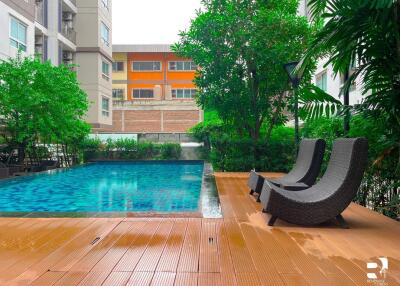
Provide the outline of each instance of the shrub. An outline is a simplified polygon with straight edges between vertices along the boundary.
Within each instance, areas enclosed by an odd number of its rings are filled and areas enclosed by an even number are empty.
[[[269,140],[265,142],[261,139],[256,145],[250,138],[235,138],[227,134],[221,134],[218,136],[214,136],[211,142],[212,150],[211,148],[210,159],[215,169],[221,171],[248,171],[254,168],[263,171],[270,171],[285,172],[289,171],[293,163],[294,155],[294,140],[293,129],[284,127],[275,128]]]
[[[179,159],[182,151],[181,146],[178,144],[165,143],[165,144],[160,145],[160,158],[163,159]]]
[[[85,162],[93,160],[111,159],[118,160],[149,160],[153,159],[172,160],[179,159],[181,155],[181,148],[179,144],[156,144],[149,142],[138,142],[132,139],[119,139],[115,140],[109,139],[103,144],[99,139],[86,139],[81,148],[84,155],[83,157]]]

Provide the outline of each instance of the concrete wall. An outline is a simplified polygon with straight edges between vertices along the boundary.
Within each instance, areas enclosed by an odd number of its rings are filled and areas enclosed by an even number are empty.
[[[34,0],[29,0],[27,3],[23,0],[19,0],[9,1],[1,0],[0,3],[0,59],[7,59],[10,57],[15,57],[18,51],[18,50],[10,45],[10,18],[14,17],[25,24],[27,27],[27,51],[22,53],[23,56],[34,55],[34,24],[33,19],[34,15],[32,13],[34,9],[32,4]]]

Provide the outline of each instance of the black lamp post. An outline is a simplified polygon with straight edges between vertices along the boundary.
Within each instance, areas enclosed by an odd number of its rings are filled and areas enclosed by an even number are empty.
[[[301,74],[295,72],[295,68],[300,63],[297,61],[293,62],[291,62],[284,65],[284,68],[287,73],[291,83],[292,83],[293,88],[294,104],[294,109],[295,131],[295,137],[296,149],[298,148],[300,140],[299,133],[299,126],[298,105],[298,97],[297,90],[299,86],[301,79]]]

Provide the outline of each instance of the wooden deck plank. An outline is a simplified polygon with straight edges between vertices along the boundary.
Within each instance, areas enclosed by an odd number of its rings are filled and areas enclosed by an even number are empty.
[[[94,271],[111,272],[120,261],[121,259],[126,253],[131,246],[135,243],[141,233],[140,230],[147,226],[148,222],[142,221],[135,222],[129,222],[128,224],[131,226],[130,229],[117,239],[114,244],[112,248],[108,250],[106,254],[102,257],[92,269]],[[77,266],[77,270],[79,269]]]
[[[221,275],[221,283],[224,285],[237,285],[235,270],[233,263],[227,235],[225,227],[223,221],[219,221],[221,222],[217,224],[217,233],[218,237],[217,239],[219,243],[218,247],[219,247],[218,251]]]
[[[94,249],[98,249],[98,244],[102,244],[105,239],[108,243],[108,234],[113,235],[115,228],[117,228],[120,221],[117,220],[104,223],[98,230],[92,233],[88,233],[86,237],[82,237],[69,245],[64,254],[63,259],[50,268],[53,271],[67,271],[77,262],[91,251]]]
[[[187,224],[187,219],[180,220],[176,220],[174,225],[169,236],[164,250],[157,266],[157,272],[176,272],[183,245],[186,232]]]
[[[303,252],[294,240],[285,232],[279,229],[274,228],[271,232],[275,239],[280,243],[283,248],[287,250],[289,257],[291,257],[295,264],[300,270],[304,278],[312,285],[324,285],[329,284],[329,280],[319,267],[317,262],[313,260]]]
[[[240,226],[246,244],[253,261],[254,267],[252,272],[256,272],[259,279],[263,285],[284,285],[284,283],[275,267],[274,262],[270,257],[268,252],[263,249],[263,243],[259,238],[256,231],[251,225],[244,223],[243,222]],[[238,285],[239,283],[239,275],[238,277]]]
[[[114,270],[115,271],[133,271],[147,247],[154,234],[157,230],[160,224],[160,221],[149,221],[142,229],[138,229],[135,234],[134,242],[129,246],[129,248],[119,261]]]
[[[34,286],[49,286],[54,285],[64,274],[65,276],[65,272],[58,272],[48,271],[37,279],[31,284],[29,285]]]
[[[127,284],[127,286],[149,286],[151,282],[154,275],[154,273],[152,272],[134,272],[130,278]]]
[[[253,263],[252,259],[246,245],[244,238],[242,234],[239,226],[236,220],[232,219],[224,219],[224,223],[227,234],[229,246],[231,251],[231,255],[235,270],[236,273],[244,272],[248,273],[250,272],[254,272],[255,266]]]
[[[201,224],[201,220],[197,219],[190,219],[188,222],[186,233],[182,250],[177,270],[179,272],[198,272],[199,254],[200,246]]]
[[[54,251],[42,260],[28,268],[27,270],[17,277],[13,283],[20,284],[21,283],[28,283],[35,280],[39,277],[54,265],[60,261],[64,261],[64,263],[70,263],[84,256],[90,249],[92,247],[91,242],[94,238],[106,236],[116,225],[116,221],[111,221],[99,219],[82,231],[75,237],[67,243]],[[8,282],[11,286],[12,283]]]
[[[130,272],[112,272],[107,278],[102,285],[103,286],[125,286],[128,282],[132,273]]]
[[[156,272],[153,277],[150,285],[153,286],[173,286],[174,284],[176,273],[168,272]]]
[[[220,265],[218,252],[219,246],[219,242],[217,232],[217,226],[219,222],[214,220],[208,219],[202,219],[202,229],[200,246],[199,261],[199,272],[214,273],[220,273]]]
[[[71,271],[69,271],[57,281],[54,285],[57,286],[73,286],[77,285],[84,279],[87,274],[87,272]]]
[[[207,286],[211,285],[216,286],[222,286],[221,280],[220,273],[199,273],[198,278],[198,286]]]
[[[0,279],[1,283],[8,283],[36,264],[40,262],[51,253],[70,241],[76,235],[82,232],[92,224],[95,220],[72,220],[64,223],[64,224],[44,238],[47,242],[38,248],[32,248],[28,251],[24,252],[23,255],[19,255],[14,257],[10,257],[10,260],[17,261],[13,264],[10,267],[0,272]],[[44,267],[44,272],[48,270]]]
[[[188,273],[182,272],[177,274],[175,278],[174,286],[197,286],[198,277],[198,273],[192,273],[186,272]]]
[[[237,285],[240,286],[257,286],[262,285],[256,273],[238,273],[237,278]],[[271,283],[270,285],[272,285]]]
[[[70,269],[71,271],[88,272],[99,262],[114,245],[122,237],[131,229],[132,225],[131,223],[121,222],[110,234],[101,241],[95,245],[95,247],[91,249],[88,253],[73,265]],[[56,266],[52,269],[57,269]]]
[[[161,256],[174,223],[173,221],[165,221],[160,224],[160,226],[149,242],[145,251],[136,266],[134,271],[143,272],[154,272],[157,267],[158,262]]]
[[[39,248],[48,241],[48,235],[53,232],[55,228],[65,223],[65,221],[50,221],[44,224],[39,227],[34,228],[30,228],[26,230],[26,236],[21,237],[17,237],[17,233],[14,241],[9,241],[6,243],[3,242],[2,247],[0,258],[0,272],[5,269],[6,269],[15,263],[19,260],[21,260],[23,256],[27,254],[30,250]]]

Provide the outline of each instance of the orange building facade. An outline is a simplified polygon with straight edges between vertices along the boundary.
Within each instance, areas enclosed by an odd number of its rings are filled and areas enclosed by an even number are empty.
[[[193,82],[197,68],[195,64],[189,59],[181,58],[172,52],[169,45],[113,45],[113,131],[124,133],[185,133],[190,128],[203,120],[203,113],[195,102],[196,88]]]

